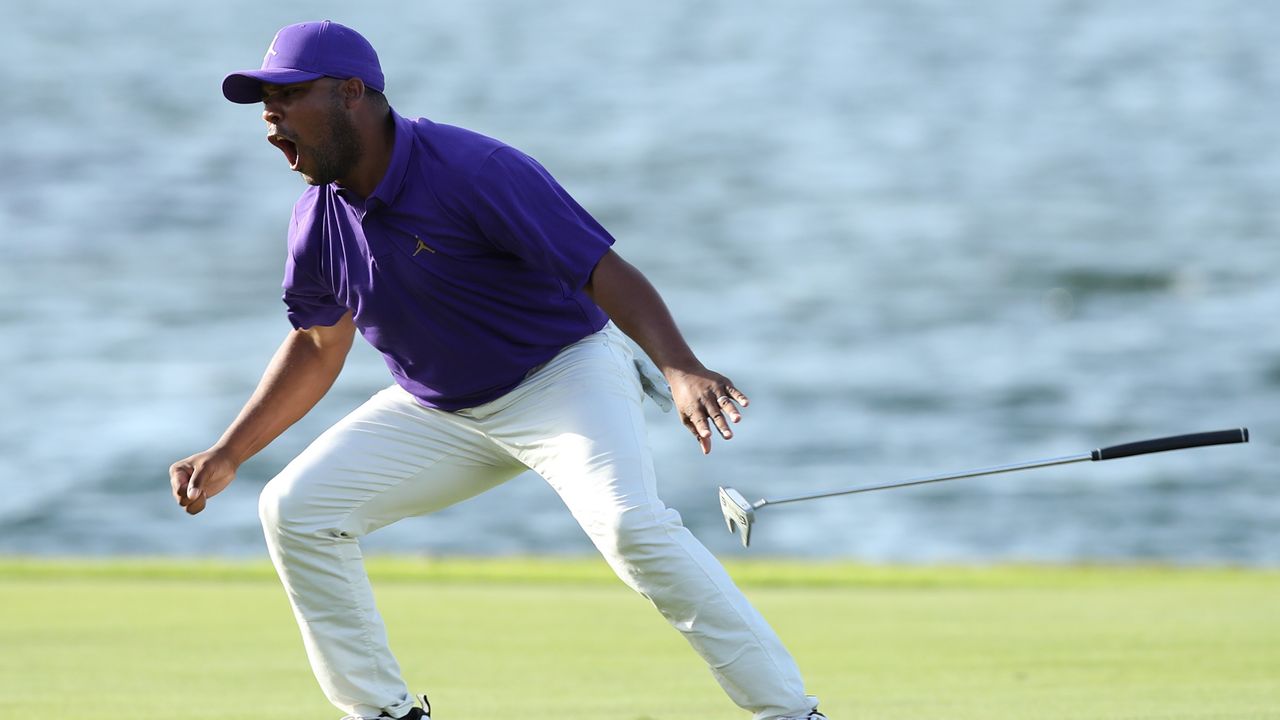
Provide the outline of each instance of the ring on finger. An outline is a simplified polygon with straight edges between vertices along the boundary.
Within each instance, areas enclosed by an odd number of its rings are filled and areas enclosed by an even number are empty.
[[[732,402],[732,399],[727,395],[721,395],[716,398],[717,403]]]

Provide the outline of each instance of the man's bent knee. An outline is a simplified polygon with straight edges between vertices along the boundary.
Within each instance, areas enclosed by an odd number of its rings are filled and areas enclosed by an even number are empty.
[[[315,512],[309,509],[310,504],[291,477],[281,474],[265,485],[259,497],[258,508],[259,519],[268,538],[289,534],[307,534],[307,528],[315,526],[317,518],[307,518]]]
[[[280,528],[284,502],[282,496],[281,483],[273,480],[264,487],[259,495],[258,506],[258,516],[264,530],[269,535],[275,535]]]
[[[598,522],[592,536],[600,550],[608,556],[624,558],[628,564],[644,564],[651,561],[661,561],[668,554],[676,533],[685,532],[678,513],[674,510],[658,505],[631,508],[614,513]]]

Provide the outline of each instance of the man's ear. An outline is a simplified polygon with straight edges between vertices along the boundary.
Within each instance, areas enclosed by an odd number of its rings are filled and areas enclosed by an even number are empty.
[[[356,77],[351,77],[341,83],[340,88],[344,101],[345,106],[349,109],[366,96],[365,90],[366,86],[360,78]]]

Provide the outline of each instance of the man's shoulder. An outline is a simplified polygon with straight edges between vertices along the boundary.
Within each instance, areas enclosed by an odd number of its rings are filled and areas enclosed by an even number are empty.
[[[473,175],[496,152],[510,147],[507,143],[479,132],[458,126],[433,121],[425,118],[407,120],[413,132],[418,145],[425,151],[425,159],[438,166],[441,170],[458,173],[466,176]]]

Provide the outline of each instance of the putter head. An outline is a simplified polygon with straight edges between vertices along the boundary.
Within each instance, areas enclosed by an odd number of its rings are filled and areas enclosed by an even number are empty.
[[[751,530],[754,519],[754,509],[752,505],[743,495],[733,488],[721,486],[719,490],[719,498],[721,509],[729,531],[734,534],[735,528],[739,533],[744,548],[749,546]]]

